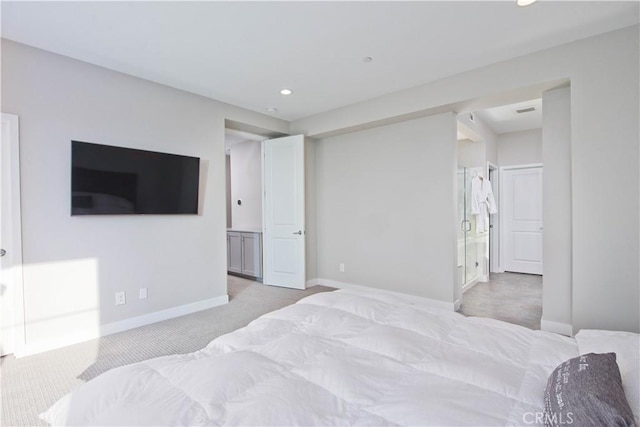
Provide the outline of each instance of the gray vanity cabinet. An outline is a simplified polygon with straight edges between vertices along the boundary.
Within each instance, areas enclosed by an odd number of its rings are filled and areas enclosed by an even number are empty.
[[[227,239],[228,273],[246,276],[258,279],[262,278],[262,244],[261,233],[257,232],[233,231],[227,231]]]

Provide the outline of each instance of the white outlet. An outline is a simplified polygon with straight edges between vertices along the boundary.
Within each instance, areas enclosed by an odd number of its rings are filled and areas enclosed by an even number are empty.
[[[340,263],[339,267],[339,271],[342,272],[346,271],[345,270],[345,266],[344,263]]]
[[[146,299],[148,295],[147,290],[147,288],[140,288],[139,291],[139,299]]]
[[[123,290],[122,292],[118,292],[115,294],[116,304],[117,305],[122,305],[126,304],[126,294]]]

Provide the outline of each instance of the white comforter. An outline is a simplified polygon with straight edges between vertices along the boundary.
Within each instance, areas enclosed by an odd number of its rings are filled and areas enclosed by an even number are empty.
[[[246,327],[212,341],[205,349],[191,354],[162,357],[111,370],[80,387],[50,408],[41,418],[55,425],[454,425],[532,425],[543,409],[543,394],[549,373],[562,362],[578,355],[578,347],[574,339],[483,318],[467,318],[459,314],[423,306],[410,299],[374,292],[365,294],[343,290],[313,295],[283,309],[262,316]]]

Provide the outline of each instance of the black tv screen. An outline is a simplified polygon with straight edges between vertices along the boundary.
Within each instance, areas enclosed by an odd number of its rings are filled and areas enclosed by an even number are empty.
[[[197,214],[199,182],[199,158],[76,141],[71,141],[72,150],[71,199],[71,215],[140,214]]]

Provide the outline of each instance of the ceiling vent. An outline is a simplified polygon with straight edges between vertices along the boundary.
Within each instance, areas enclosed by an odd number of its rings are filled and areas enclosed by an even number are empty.
[[[516,110],[516,113],[520,114],[534,111],[537,109],[533,106],[527,106],[529,107],[525,107]]]

